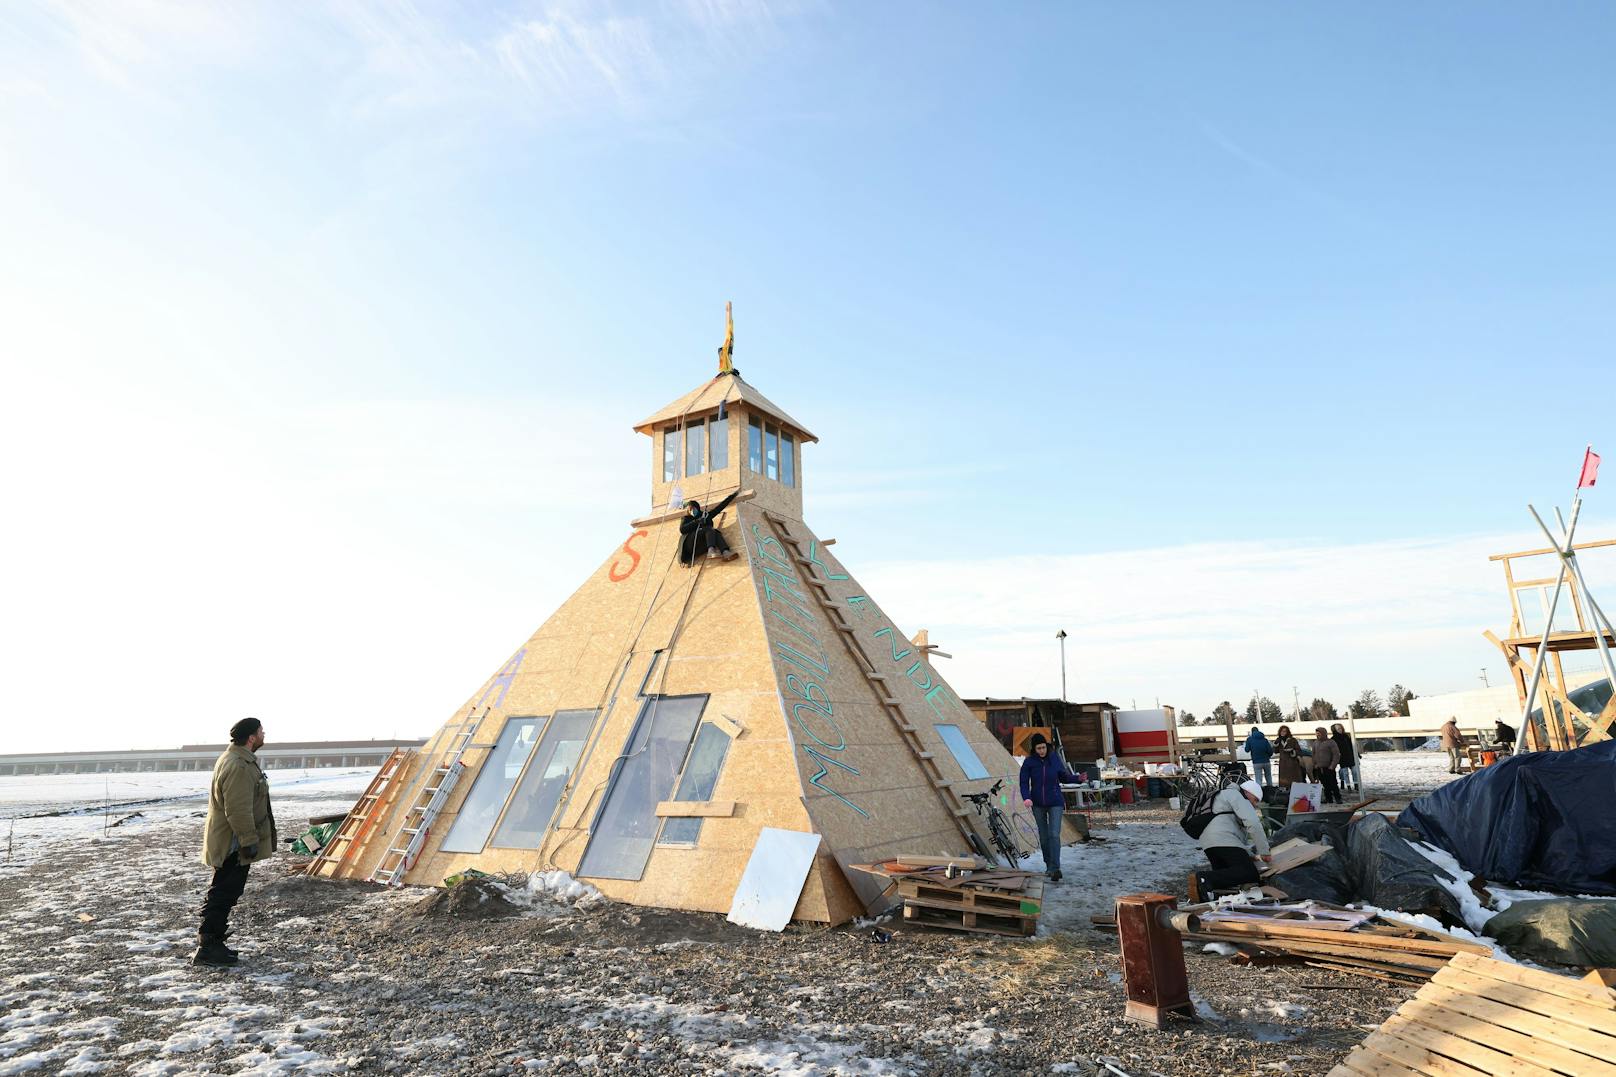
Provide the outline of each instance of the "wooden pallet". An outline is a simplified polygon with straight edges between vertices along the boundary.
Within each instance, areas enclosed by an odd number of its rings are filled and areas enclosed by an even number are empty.
[[[1037,931],[1037,914],[1029,915],[980,912],[961,908],[943,908],[931,905],[915,905],[906,901],[903,908],[904,922],[960,931],[1020,937],[1032,936]]]
[[[1423,988],[1329,1073],[1329,1077],[1387,1077],[1495,1074],[1539,1077],[1616,1077],[1616,991],[1589,980],[1577,980],[1469,953],[1456,954]]]
[[[1031,878],[1020,889],[1004,890],[994,887],[971,885],[945,885],[921,880],[899,879],[896,889],[906,908],[911,906],[951,911],[982,913],[1019,918],[1031,918],[1035,923],[1041,909],[1043,879]]]

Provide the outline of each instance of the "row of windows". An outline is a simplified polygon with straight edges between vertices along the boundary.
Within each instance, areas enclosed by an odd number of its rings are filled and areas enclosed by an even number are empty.
[[[580,877],[640,880],[655,846],[696,846],[704,821],[699,817],[657,817],[656,808],[662,801],[701,802],[711,799],[730,744],[730,736],[716,725],[700,721],[709,696],[642,696],[641,707],[623,752],[613,767],[578,870]],[[580,760],[598,712],[587,710],[559,711],[552,717],[509,717],[440,847],[446,852],[481,853],[485,847],[535,850],[541,847],[563,793]],[[969,781],[991,776],[957,724],[937,724],[933,726]]]
[[[681,476],[697,476],[705,471],[722,470],[728,466],[728,418],[720,418],[690,420],[682,430],[673,426],[662,431],[662,482],[672,482]],[[755,416],[748,421],[748,466],[751,471],[795,487],[796,467],[796,443],[793,435],[772,423],[765,423]]]
[[[638,880],[655,845],[694,846],[704,823],[700,817],[659,818],[654,811],[661,801],[704,801],[710,799],[731,740],[720,727],[700,721],[707,695],[676,697],[646,696],[623,755],[614,768],[602,804],[593,821],[579,875]],[[508,719],[441,845],[443,852],[480,853],[485,848],[540,849],[563,793],[580,760],[597,711],[559,711],[552,717],[514,716]]]
[[[685,425],[682,438],[677,426],[663,430],[663,455],[662,482],[673,482],[680,474],[680,441],[684,442],[684,474],[690,477],[708,470],[722,470],[728,466],[728,418],[716,418],[709,420],[692,420]]]

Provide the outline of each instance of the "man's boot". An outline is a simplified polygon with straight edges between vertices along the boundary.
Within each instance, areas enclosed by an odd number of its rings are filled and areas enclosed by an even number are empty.
[[[199,936],[199,945],[192,959],[193,964],[217,967],[228,967],[237,964],[239,960],[238,954],[225,946],[219,937],[209,935]]]

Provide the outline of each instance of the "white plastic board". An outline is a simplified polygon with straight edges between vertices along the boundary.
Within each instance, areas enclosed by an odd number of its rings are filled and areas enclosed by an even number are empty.
[[[760,930],[781,931],[788,924],[799,899],[820,843],[820,835],[766,827],[761,830],[733,899],[727,921]]]

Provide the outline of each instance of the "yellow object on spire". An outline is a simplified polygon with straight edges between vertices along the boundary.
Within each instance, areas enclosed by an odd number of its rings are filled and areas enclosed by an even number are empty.
[[[732,308],[732,304],[726,300],[726,334],[724,342],[718,351],[719,360],[718,369],[720,374],[733,373],[733,358],[734,334]]]

